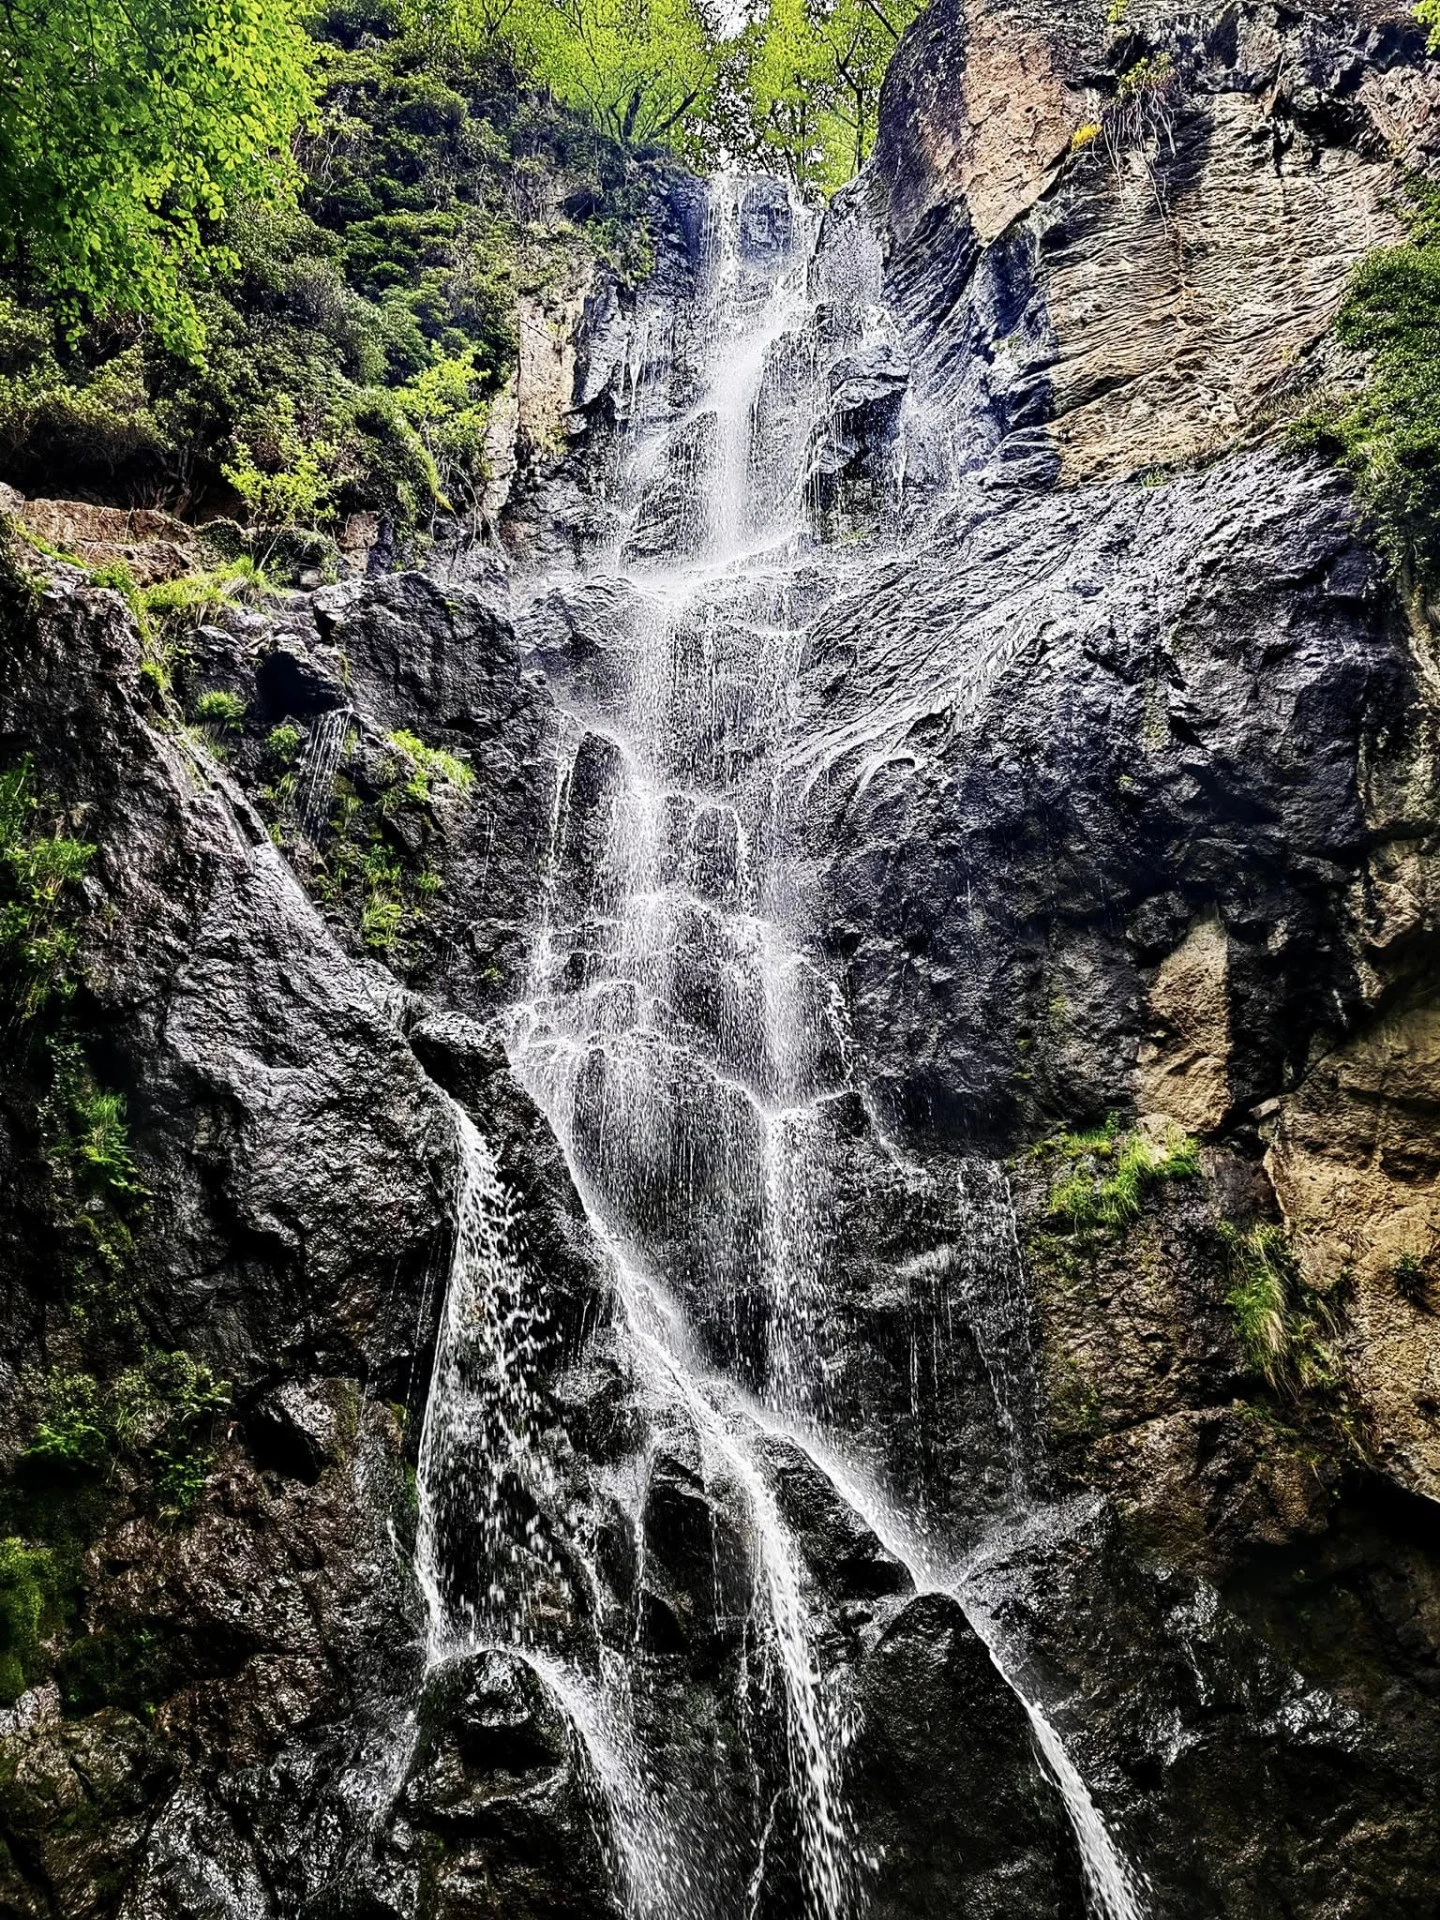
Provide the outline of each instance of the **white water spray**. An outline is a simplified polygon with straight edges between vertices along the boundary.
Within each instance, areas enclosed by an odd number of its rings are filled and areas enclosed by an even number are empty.
[[[713,1497],[744,1512],[754,1578],[741,1698],[763,1703],[771,1673],[783,1718],[786,1791],[756,1804],[752,1853],[729,1906],[706,1870],[705,1837],[686,1827],[678,1784],[657,1777],[633,1691],[634,1645],[577,1655],[555,1623],[570,1617],[566,1567],[585,1553],[565,1532],[536,1367],[540,1334],[490,1154],[467,1121],[458,1129],[463,1172],[457,1241],[420,1461],[420,1559],[436,1660],[487,1644],[517,1647],[569,1712],[608,1812],[619,1876],[632,1920],[726,1920],[758,1910],[780,1839],[781,1798],[792,1808],[806,1920],[862,1920],[866,1885],[845,1792],[846,1709],[825,1669],[805,1562],[781,1514],[762,1450],[766,1430],[795,1437],[922,1587],[940,1580],[876,1502],[864,1503],[824,1442],[834,1318],[825,1294],[830,1107],[854,1096],[840,996],[798,934],[785,840],[792,701],[818,548],[810,530],[815,460],[828,435],[827,345],[811,276],[817,220],[774,182],[714,184],[700,240],[694,300],[640,294],[618,391],[620,418],[602,492],[611,520],[572,579],[539,582],[534,607],[563,590],[568,619],[587,632],[567,689],[548,910],[509,1037],[512,1064],[553,1125],[614,1272],[618,1357],[654,1418],[689,1429]],[[1143,1920],[1136,1885],[1048,1718],[1020,1694],[1078,1838],[1091,1897],[1103,1920]],[[1016,1435],[1024,1413],[1009,1393],[1005,1327],[975,1338],[993,1384],[1001,1429]],[[642,1494],[632,1521],[640,1569],[646,1562]],[[970,1204],[971,1235],[995,1212],[983,1194]],[[948,1569],[944,1586],[970,1607],[963,1575]],[[970,1612],[1003,1674],[998,1637]],[[715,1374],[717,1357],[752,1398]]]

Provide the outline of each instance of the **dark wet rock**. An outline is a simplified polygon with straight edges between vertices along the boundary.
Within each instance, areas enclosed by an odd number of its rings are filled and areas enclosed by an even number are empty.
[[[517,1655],[489,1652],[433,1670],[418,1710],[419,1728],[403,1791],[406,1808],[420,1835],[434,1835],[444,1843],[429,1853],[427,1911],[446,1918],[493,1916],[495,1920],[558,1920],[558,1916],[615,1916],[613,1873],[601,1836],[604,1818],[576,1728],[543,1678]]]
[[[262,1464],[275,1466],[280,1472],[314,1483],[325,1469],[342,1459],[353,1432],[356,1415],[355,1392],[350,1382],[324,1380],[316,1382],[285,1381],[261,1398],[247,1418],[247,1429],[252,1450]]]
[[[1273,1648],[1208,1585],[1133,1557],[1112,1515],[1081,1502],[1040,1517],[1031,1535],[984,1569],[978,1586],[1007,1632],[1022,1635],[1058,1704],[1055,1717],[1103,1800],[1129,1810],[1119,1829],[1145,1864],[1164,1912],[1247,1916],[1283,1908],[1328,1915],[1377,1901],[1397,1912],[1421,1911],[1436,1872],[1437,1842],[1419,1770],[1426,1736],[1407,1711],[1373,1719],[1332,1663],[1328,1686],[1307,1677],[1315,1647],[1306,1648],[1301,1669],[1290,1663],[1301,1642]],[[1073,1623],[1087,1618],[1089,1648],[1081,1654]],[[1314,1594],[1301,1605],[1323,1637]],[[1338,1881],[1333,1862],[1341,1851],[1347,1863]],[[1409,1676],[1398,1687],[1418,1705]],[[1366,1609],[1350,1613],[1356,1629]]]
[[[933,1593],[883,1605],[865,1634],[855,1676],[862,1722],[854,1753],[855,1797],[865,1844],[874,1854],[872,1912],[889,1920],[959,1910],[996,1919],[1012,1913],[1069,1919],[1084,1912],[1074,1840],[1030,1737],[1026,1716],[958,1604],[947,1595]]]
[[[927,1138],[1101,1114],[1123,1096],[1139,1053],[1148,957],[1177,921],[1218,909],[1229,933],[1234,977],[1231,1098],[1246,1105],[1293,1082],[1315,1031],[1359,1008],[1362,990],[1346,936],[1350,896],[1368,856],[1356,765],[1399,726],[1413,682],[1408,652],[1351,527],[1344,487],[1319,469],[1269,454],[1147,490],[1125,488],[988,505],[831,608],[813,632],[807,673],[816,715],[815,765],[856,715],[891,707],[901,716],[861,750],[839,750],[805,834],[823,863],[826,941],[845,969],[856,1029],[891,1121]]]
[[[8,1912],[30,1919],[58,1911],[86,1920],[114,1911],[114,1892],[144,1838],[151,1807],[173,1776],[174,1764],[163,1743],[132,1715],[109,1709],[75,1723],[44,1722],[8,1740],[0,1783],[0,1825],[7,1846],[0,1858],[0,1901]]]
[[[802,1547],[805,1562],[832,1602],[866,1601],[911,1591],[914,1582],[906,1567],[886,1549],[869,1525],[845,1500],[821,1470],[796,1444],[773,1440],[765,1448],[765,1458],[774,1478],[776,1496],[782,1515]]]

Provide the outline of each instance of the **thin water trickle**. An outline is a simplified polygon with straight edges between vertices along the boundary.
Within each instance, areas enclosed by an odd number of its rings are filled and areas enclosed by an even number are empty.
[[[312,846],[317,845],[328,821],[332,797],[354,711],[348,706],[327,710],[314,722],[296,770],[295,813],[301,831]]]

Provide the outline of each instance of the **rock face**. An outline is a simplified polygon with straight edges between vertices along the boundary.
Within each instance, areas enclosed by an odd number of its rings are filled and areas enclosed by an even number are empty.
[[[1434,636],[1371,554],[1341,478],[1283,443],[1285,411],[1336,367],[1327,334],[1355,259],[1396,235],[1399,181],[1436,160],[1436,72],[1399,12],[938,4],[896,53],[874,162],[819,220],[783,187],[667,181],[648,287],[569,285],[531,314],[513,420],[496,408],[490,546],[201,614],[186,634],[141,632],[120,594],[16,539],[1,579],[0,773],[27,768],[3,854],[13,891],[40,841],[92,848],[48,895],[25,894],[24,941],[48,940],[49,999],[19,1001],[38,964],[4,935],[8,1072],[0,1096],[0,1911],[25,1916],[797,1920],[952,1914],[1251,1920],[1428,1915],[1440,1873],[1433,1772],[1440,1609]],[[8,502],[34,536],[159,579],[193,563],[191,529],[57,502]],[[751,401],[730,406],[712,371],[761,313]],[[794,466],[804,477],[802,529],[784,542],[761,514]],[[719,230],[753,310],[714,293]]]

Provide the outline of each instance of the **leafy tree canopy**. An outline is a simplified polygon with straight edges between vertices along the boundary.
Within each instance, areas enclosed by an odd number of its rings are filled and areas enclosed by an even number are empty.
[[[189,282],[228,263],[224,248],[215,248],[215,226],[240,198],[271,201],[293,187],[290,137],[315,106],[315,52],[295,0],[5,0],[0,9],[0,260],[19,267],[77,321],[85,312],[141,312],[173,343],[198,349],[202,331]]]
[[[630,146],[669,142],[704,162],[702,129],[713,120],[716,88],[727,49],[695,0],[411,0],[401,13],[407,30],[417,38],[436,37],[476,55],[504,55],[521,78],[545,89],[560,103],[586,114],[605,132]]]
[[[503,55],[520,75],[591,118],[613,137],[631,145],[667,143],[701,166],[727,159],[760,166],[833,190],[854,174],[873,146],[881,85],[890,57],[923,0],[757,0],[722,14],[723,0],[405,0],[404,22],[411,35],[465,48],[475,55]]]
[[[880,89],[891,56],[906,26],[921,11],[921,0],[770,0],[744,33],[737,77],[752,150],[761,164],[832,191],[854,175],[868,155],[875,138]]]

